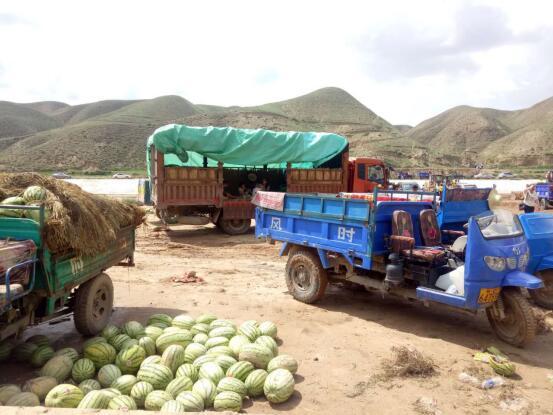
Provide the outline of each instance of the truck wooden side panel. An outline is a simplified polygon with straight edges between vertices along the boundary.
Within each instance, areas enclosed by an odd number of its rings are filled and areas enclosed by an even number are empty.
[[[287,172],[287,192],[294,193],[338,193],[343,191],[347,191],[348,181],[348,165],[349,153],[345,151],[342,155],[342,169],[325,168],[303,169],[292,168],[288,165]]]

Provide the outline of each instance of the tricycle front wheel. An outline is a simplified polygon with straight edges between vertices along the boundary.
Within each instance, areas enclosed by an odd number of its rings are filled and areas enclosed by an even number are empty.
[[[536,276],[542,280],[545,287],[533,290],[528,290],[530,295],[536,304],[544,308],[548,309],[553,310],[553,270],[543,270],[545,271],[538,272]]]
[[[328,283],[328,279],[326,271],[322,266],[319,259],[314,253],[307,251],[295,251],[288,259],[286,266],[286,283],[289,291],[296,300],[306,303],[313,303],[320,299],[324,294]]]
[[[528,301],[521,293],[519,289],[513,288],[506,288],[502,290],[500,300],[503,306],[503,315],[501,315],[498,304],[486,309],[487,316],[491,326],[498,337],[505,342],[518,347],[522,347],[530,342],[534,339],[536,332],[536,320]]]
[[[108,323],[112,313],[114,293],[112,281],[107,274],[102,273],[95,277],[80,286],[77,290],[75,299],[74,322],[77,329],[82,335],[97,335]]]

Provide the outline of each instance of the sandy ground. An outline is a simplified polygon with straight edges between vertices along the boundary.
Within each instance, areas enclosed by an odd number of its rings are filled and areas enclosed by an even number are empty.
[[[114,281],[117,307],[112,320],[117,324],[130,319],[145,322],[148,316],[156,312],[200,314],[207,311],[240,322],[247,319],[271,320],[277,323],[281,341],[280,352],[294,355],[300,362],[295,395],[287,403],[271,406],[264,400],[246,401],[244,410],[249,413],[288,412],[307,414],[335,414],[345,411],[349,414],[389,414],[408,413],[479,414],[512,413],[553,414],[553,381],[547,378],[553,374],[553,333],[540,334],[527,349],[512,348],[495,338],[484,315],[468,316],[438,308],[429,309],[418,304],[342,287],[330,287],[322,301],[312,306],[295,301],[287,292],[283,276],[286,258],[278,258],[278,247],[255,239],[252,233],[236,237],[223,234],[213,227],[178,226],[165,233],[151,224],[137,230],[137,248],[134,268],[114,267],[108,271]],[[473,361],[472,354],[488,345],[496,345],[516,362],[518,377],[508,380],[505,386],[486,391],[457,380],[462,371],[477,373],[481,380],[494,375],[486,365]],[[390,357],[393,346],[413,346],[434,360],[438,374],[427,378],[404,378],[382,379],[382,361]],[[72,321],[68,319],[59,323],[30,329],[24,335],[45,333],[51,336],[56,346],[79,345],[83,339],[75,331]],[[31,370],[9,365],[0,366],[0,383],[22,381],[31,377]],[[171,277],[182,275],[193,270],[206,282],[187,284],[172,283]]]

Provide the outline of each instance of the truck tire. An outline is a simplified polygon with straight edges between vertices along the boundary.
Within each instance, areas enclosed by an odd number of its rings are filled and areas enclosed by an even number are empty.
[[[522,347],[529,343],[534,339],[536,332],[536,320],[534,314],[528,301],[522,294],[518,288],[509,287],[503,289],[501,293],[501,298],[504,305],[504,318],[500,320],[491,307],[486,309],[487,316],[491,326],[495,333],[499,338],[507,343],[518,347]]]
[[[222,231],[230,235],[238,235],[247,233],[250,229],[251,225],[251,219],[227,219],[219,218],[217,225]]]
[[[315,302],[322,298],[328,284],[327,271],[323,268],[317,255],[312,252],[303,250],[300,250],[293,253],[288,259],[285,271],[286,282],[288,290],[296,300],[310,304]]]
[[[82,334],[88,336],[98,334],[108,323],[112,313],[114,293],[112,281],[107,274],[102,273],[81,285],[77,290],[75,299],[74,314],[74,321],[76,329]]]
[[[536,276],[542,280],[544,284],[544,287],[539,289],[533,290],[528,290],[531,297],[536,304],[546,309],[553,310],[553,270],[543,270],[545,271],[538,272]]]

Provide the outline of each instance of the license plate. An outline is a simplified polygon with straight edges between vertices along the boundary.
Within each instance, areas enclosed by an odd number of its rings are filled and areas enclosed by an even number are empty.
[[[479,297],[478,299],[478,303],[490,303],[494,302],[498,299],[501,288],[482,288],[480,291]]]

